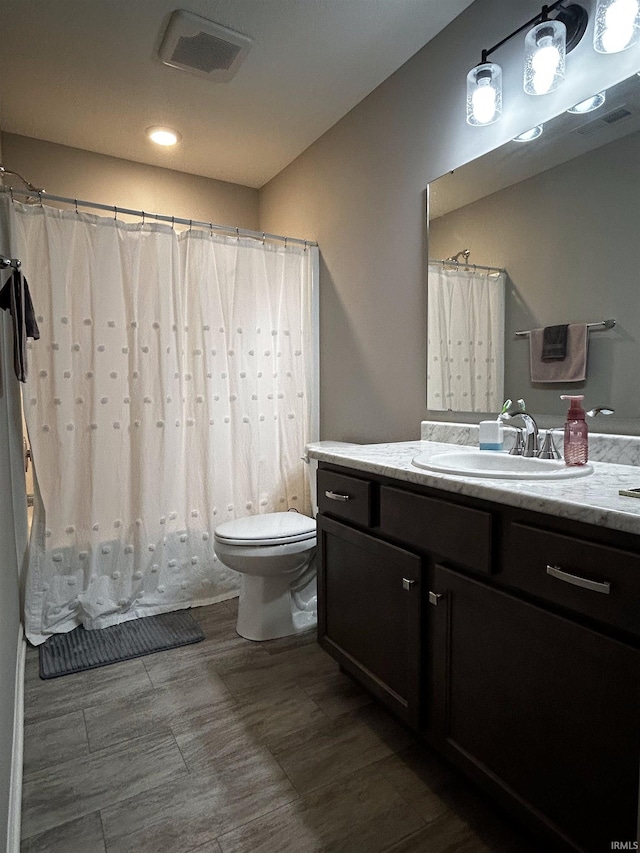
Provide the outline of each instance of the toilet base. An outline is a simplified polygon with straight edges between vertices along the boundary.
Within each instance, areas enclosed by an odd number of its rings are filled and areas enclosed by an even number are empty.
[[[266,577],[242,574],[236,630],[239,635],[249,640],[261,641],[294,635],[309,630],[317,625],[317,599],[315,567],[307,565],[298,575],[299,581],[287,574]]]

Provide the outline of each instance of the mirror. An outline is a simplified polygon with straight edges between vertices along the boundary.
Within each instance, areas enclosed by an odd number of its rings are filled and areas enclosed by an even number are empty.
[[[468,263],[506,269],[504,349],[504,397],[525,398],[528,410],[539,415],[564,415],[567,405],[558,398],[564,393],[585,394],[586,408],[605,405],[615,409],[616,418],[640,418],[640,75],[636,75],[606,91],[605,104],[596,111],[580,114],[563,113],[547,123],[541,136],[531,142],[511,142],[429,185],[429,259],[441,260],[470,249]],[[597,323],[614,318],[615,328],[590,327],[586,380],[579,382],[538,383],[530,381],[529,336],[515,333],[564,323]]]

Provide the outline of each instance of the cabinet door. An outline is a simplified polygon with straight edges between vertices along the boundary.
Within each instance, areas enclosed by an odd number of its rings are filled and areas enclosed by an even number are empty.
[[[318,571],[318,620],[319,642],[347,671],[354,675],[380,699],[411,725],[418,726],[420,687],[421,629],[421,561],[418,556],[350,528],[324,516],[318,515],[319,566]]]
[[[630,842],[636,840],[640,741],[640,651],[439,566],[435,570],[435,591],[443,596],[432,612],[435,620],[434,663],[436,727],[449,748],[498,783],[580,851],[611,851],[613,841]]]

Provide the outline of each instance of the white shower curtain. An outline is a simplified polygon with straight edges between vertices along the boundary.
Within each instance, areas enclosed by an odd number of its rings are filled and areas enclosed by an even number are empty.
[[[499,412],[504,398],[504,330],[505,274],[478,270],[450,269],[436,263],[430,263],[428,273],[428,334],[427,407],[433,411]]]
[[[177,235],[171,227],[158,224],[125,224],[114,219],[1,200],[10,225],[12,255],[22,258],[42,337],[29,346],[29,375],[23,396],[37,487],[25,596],[26,632],[33,644],[78,625],[99,628],[137,617],[224,599],[238,590],[238,576],[219,564],[213,553],[213,531],[219,523],[239,516],[296,508],[308,512],[310,498],[301,456],[309,439],[311,395],[311,290],[315,248],[277,245],[193,230]]]

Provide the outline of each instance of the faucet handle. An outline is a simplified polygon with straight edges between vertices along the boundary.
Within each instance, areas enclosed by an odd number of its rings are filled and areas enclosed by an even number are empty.
[[[511,449],[509,452],[510,455],[523,455],[525,447],[524,437],[522,428],[516,428],[516,433],[513,447]]]
[[[553,441],[553,429],[548,429],[545,434],[542,446],[538,454],[538,458],[547,459],[560,459],[560,454]]]

